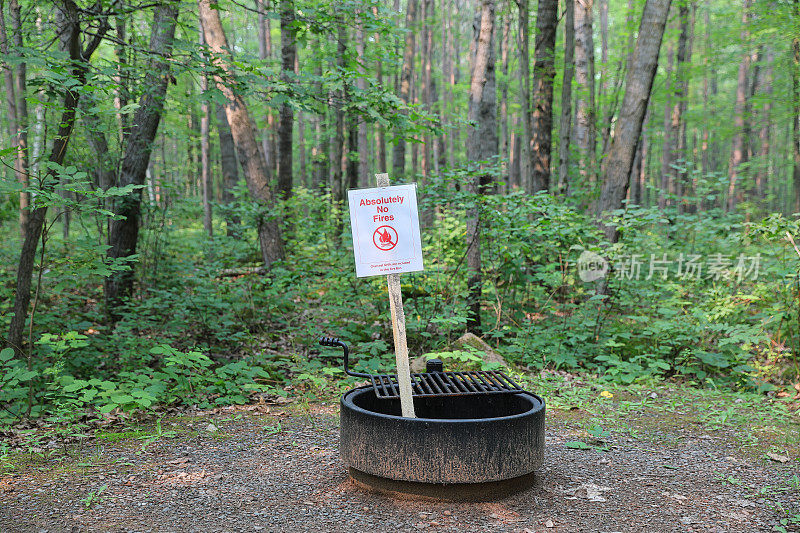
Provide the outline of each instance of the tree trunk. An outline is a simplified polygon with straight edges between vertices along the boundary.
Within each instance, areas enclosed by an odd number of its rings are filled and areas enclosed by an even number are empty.
[[[115,23],[116,36],[118,41],[115,46],[116,72],[114,79],[116,86],[115,90],[114,105],[118,112],[117,122],[118,131],[117,139],[121,146],[124,146],[125,136],[130,125],[130,113],[121,111],[127,107],[129,101],[128,74],[128,59],[126,55],[126,48],[127,32],[126,27],[128,18],[121,16],[115,16]],[[121,1],[119,5],[125,5]]]
[[[530,59],[529,44],[529,5],[528,0],[518,0],[519,9],[520,73],[520,100],[522,124],[522,133],[520,142],[519,163],[519,180],[520,186],[524,191],[531,192],[531,162],[530,145],[532,130],[530,100],[530,80],[529,63]]]
[[[791,71],[792,77],[792,149],[793,157],[792,178],[794,193],[794,213],[800,212],[800,37],[795,36],[792,41],[792,53],[793,59]],[[800,0],[794,0],[794,12],[795,18],[800,18]]]
[[[442,96],[442,110],[441,115],[443,124],[445,121],[449,124],[451,120],[450,113],[450,103],[453,97],[454,74],[453,63],[454,54],[452,45],[453,37],[451,0],[442,0],[442,11],[445,21],[442,27],[442,71],[443,75]],[[447,130],[443,135],[444,166],[453,167],[453,155],[454,145],[453,140],[454,132]]]
[[[202,198],[204,217],[204,229],[209,238],[213,237],[212,200],[212,182],[210,164],[210,104],[207,99],[208,83],[208,78],[205,73],[200,75],[201,103],[200,132],[200,151],[201,173]],[[199,32],[199,43],[202,48],[204,41],[202,29]]]
[[[163,111],[170,75],[170,58],[178,15],[177,4],[165,3],[156,8],[149,47],[150,59],[143,84],[147,89],[142,96],[129,131],[120,173],[119,186],[123,187],[131,185],[140,186],[144,184],[153,144]],[[141,187],[118,200],[115,213],[118,218],[111,223],[108,255],[110,259],[126,258],[136,254],[141,206]],[[133,269],[114,273],[105,280],[105,293],[106,305],[112,319],[118,320],[121,303],[133,293]]]
[[[358,120],[357,145],[358,166],[357,171],[356,186],[365,187],[369,186],[369,168],[368,168],[370,156],[366,122],[360,117],[353,117]],[[359,76],[356,83],[358,88],[362,93],[366,91],[366,76],[364,66],[366,59],[363,26],[363,22],[359,13],[356,31],[356,49],[358,57],[358,68]],[[381,173],[386,172],[382,168]]]
[[[16,178],[22,189],[19,198],[19,214],[20,234],[24,238],[30,214],[30,196],[26,190],[29,186],[28,163],[28,142],[27,127],[28,119],[26,95],[27,85],[26,65],[25,61],[20,61],[13,67],[4,61],[0,61],[0,67],[4,72],[5,85],[7,101],[9,130],[15,152],[14,170]],[[10,0],[9,9],[12,43],[16,49],[12,55],[9,49],[9,42],[3,10],[3,1],[0,0],[0,54],[6,57],[14,56],[19,57],[23,52],[23,44],[21,22],[20,6],[17,0]]]
[[[711,50],[710,35],[711,33],[709,11],[709,6],[703,6],[704,27],[704,43],[703,76],[702,102],[703,110],[701,153],[701,163],[702,175],[707,176],[711,171],[711,167],[709,157],[709,145],[710,129],[709,124],[710,116],[709,107],[710,85],[710,66]],[[697,203],[702,205],[702,202]]]
[[[402,101],[406,104],[411,103],[411,79],[413,68],[413,64],[415,45],[415,23],[418,0],[408,0],[406,19],[406,26],[407,32],[405,38],[405,46],[403,56],[403,61],[400,79],[399,96]],[[394,179],[401,177],[405,172],[405,165],[406,143],[403,137],[404,133],[400,131],[393,148],[392,161],[392,170]]]
[[[564,64],[561,101],[561,111],[559,135],[559,178],[558,189],[561,194],[568,195],[569,191],[569,169],[572,111],[572,84],[574,73],[574,0],[565,0],[565,25]]]
[[[259,48],[259,58],[264,61],[272,61],[273,51],[271,35],[271,19],[265,15],[270,7],[270,0],[255,0],[255,6],[258,12]],[[266,164],[271,176],[277,169],[277,144],[275,138],[275,116],[269,108],[267,110],[267,129],[263,132],[262,143],[262,148]]]
[[[65,89],[63,109],[49,159],[52,164],[59,165],[63,163],[74,126],[80,94],[78,90],[85,84],[89,59],[100,43],[108,28],[107,20],[103,16],[91,41],[87,43],[85,48],[81,49],[81,33],[78,6],[71,0],[62,0],[56,4],[56,13],[60,50],[68,56],[71,62],[70,75],[75,82]],[[16,355],[22,354],[22,338],[30,302],[32,275],[37,247],[43,229],[47,211],[47,206],[34,206],[27,224],[17,269],[17,276],[13,310],[7,341],[7,345],[15,350]],[[56,179],[51,166],[43,187],[53,190],[46,182]]]
[[[585,183],[594,183],[596,179],[596,157],[595,153],[596,139],[595,116],[596,116],[595,91],[594,45],[592,23],[592,6],[593,0],[575,0],[575,77],[578,88],[576,112],[575,137],[578,146],[580,173]]]
[[[479,23],[475,28],[474,46],[475,52],[471,72],[468,115],[468,119],[474,127],[469,128],[467,140],[467,160],[479,163],[481,169],[485,168],[485,162],[497,154],[497,123],[496,108],[495,63],[493,40],[495,16],[495,7],[494,0],[480,0],[481,7]],[[467,192],[474,196],[474,205],[467,210],[466,234],[468,279],[468,304],[467,331],[480,334],[481,326],[480,307],[482,290],[480,232],[481,234],[480,202],[479,198],[488,182],[487,177],[479,172],[467,184]]]
[[[285,199],[291,196],[293,183],[293,131],[294,121],[293,108],[287,102],[280,107],[278,129],[278,191],[281,197]],[[288,85],[292,82],[296,56],[296,41],[294,25],[295,14],[293,0],[280,0],[281,50],[282,63],[281,74],[282,81]]]
[[[359,187],[359,170],[360,166],[359,143],[359,131],[358,118],[350,112],[347,117],[348,128],[347,151],[345,159],[346,163],[347,189],[353,189]],[[366,142],[366,138],[363,140]]]
[[[687,103],[691,61],[691,49],[693,26],[693,15],[688,4],[688,0],[681,0],[678,13],[680,29],[675,60],[675,75],[672,86],[672,94],[671,109],[668,114],[670,136],[664,147],[664,171],[670,176],[674,192],[677,198],[679,211],[683,209],[684,203],[680,198],[683,194],[683,189],[686,184],[686,171],[675,167],[685,168],[686,146],[685,114]]]
[[[658,206],[660,210],[664,210],[667,205],[672,203],[668,199],[672,174],[670,171],[670,156],[673,136],[671,115],[674,79],[673,59],[674,55],[674,50],[672,42],[669,42],[666,47],[667,64],[665,71],[665,75],[667,87],[664,109],[664,116],[661,170],[659,202]]]
[[[635,147],[640,136],[657,67],[660,48],[671,0],[647,0],[643,12],[631,66],[627,71],[625,93],[616,124],[612,143],[604,165],[604,177],[601,193],[597,203],[596,212],[601,213],[622,208],[627,192],[629,177],[633,163]],[[606,236],[611,242],[616,242],[619,236],[616,226],[601,224]]]
[[[306,118],[303,111],[298,111],[297,122],[298,157],[299,175],[299,181],[304,187],[311,188],[309,177],[307,165],[306,142],[305,134],[306,128]],[[299,67],[296,59],[295,66],[295,76],[299,76]]]
[[[613,115],[613,105],[608,101],[609,97],[608,91],[609,83],[608,53],[609,45],[609,19],[608,15],[609,9],[609,0],[598,0],[598,4],[601,45],[600,72],[600,82],[598,90],[597,103],[597,109],[602,119],[606,119],[600,124],[601,138],[601,147],[605,149],[608,145],[610,133],[610,119]]]
[[[221,24],[218,9],[211,9],[211,0],[199,0],[199,11],[207,44],[215,55],[215,66],[226,76],[215,75],[216,86],[226,98],[225,111],[250,194],[261,207],[257,222],[257,227],[262,256],[266,269],[269,270],[274,262],[283,259],[284,251],[279,222],[274,211],[273,193],[270,189],[270,176],[269,169],[256,141],[254,125],[243,99],[234,89],[235,85],[226,85],[225,79],[232,79],[233,72],[228,44]]]
[[[329,145],[328,118],[329,114],[326,106],[326,110],[319,115],[315,123],[315,142],[312,151],[312,162],[314,167],[315,181],[316,188],[325,189],[329,188]],[[319,40],[315,39],[313,46],[313,50],[315,55],[318,59],[316,63],[314,74],[317,79],[321,80],[322,76],[322,49]],[[322,95],[323,88],[321,81],[318,81],[315,86],[318,94]]]
[[[555,76],[555,66],[554,62],[556,30],[558,17],[558,0],[539,0],[536,25],[533,97],[531,149],[531,193],[550,189],[550,171],[552,140],[553,83]]]
[[[508,175],[507,161],[510,161],[510,155],[508,105],[508,78],[511,17],[511,13],[506,13],[503,17],[501,40],[500,41],[501,71],[502,73],[500,87],[500,109],[499,113],[500,127],[500,131],[499,148],[501,157],[505,159],[503,164],[504,170],[504,192],[508,192],[510,187]]]
[[[430,100],[431,68],[431,56],[430,47],[431,43],[429,38],[431,30],[429,20],[430,15],[429,10],[432,5],[432,0],[422,0],[421,8],[421,30],[422,28],[420,43],[421,75],[421,91],[417,91],[421,94],[421,101],[423,108],[427,113],[431,113]],[[421,180],[424,186],[430,173],[431,163],[431,158],[430,133],[426,131],[422,135],[422,142],[417,146],[421,154]]]
[[[378,172],[383,173],[387,172],[386,143],[384,126],[378,123],[376,126],[377,164]],[[376,74],[378,87],[383,88],[384,83],[383,76],[383,62],[379,57],[376,63]],[[376,32],[373,37],[375,45],[378,46],[380,41],[380,33]],[[373,8],[373,13],[377,18],[378,14],[378,9],[375,5]],[[367,184],[369,184],[369,178],[367,175]]]
[[[216,118],[220,152],[220,162],[222,177],[221,183],[222,193],[222,201],[226,206],[226,236],[239,238],[241,231],[241,221],[232,204],[235,200],[233,191],[238,182],[238,163],[236,153],[236,149],[224,107],[219,104],[216,109]]]
[[[341,207],[344,198],[343,171],[342,165],[343,161],[345,136],[344,135],[345,119],[344,106],[345,94],[344,87],[336,92],[334,108],[335,120],[335,129],[330,164],[332,168],[330,186],[332,199],[335,208]],[[340,70],[345,68],[346,38],[346,30],[343,19],[338,19],[337,24],[337,66]],[[341,215],[339,215],[335,239],[339,239],[341,231]]]
[[[741,43],[745,50],[741,58],[738,71],[736,97],[734,108],[734,127],[735,131],[732,143],[731,155],[729,162],[729,180],[727,203],[727,211],[733,211],[737,203],[737,196],[741,194],[741,185],[738,191],[736,182],[738,178],[740,167],[747,159],[746,153],[747,125],[746,110],[748,86],[748,72],[750,64],[750,53],[747,49],[749,42],[749,36],[748,23],[751,0],[743,0],[742,16]]]

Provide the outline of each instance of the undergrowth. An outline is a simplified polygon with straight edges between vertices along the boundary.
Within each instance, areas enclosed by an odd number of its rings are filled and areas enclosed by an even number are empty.
[[[614,386],[675,381],[697,387],[765,393],[798,380],[798,256],[784,236],[798,234],[797,220],[773,214],[757,221],[713,210],[694,215],[632,207],[615,217],[623,238],[615,246],[607,245],[593,222],[567,201],[546,194],[470,196],[458,185],[470,176],[467,171],[452,171],[429,181],[419,192],[423,231],[425,271],[402,276],[408,340],[412,355],[442,356],[449,367],[483,368],[481,353],[455,351],[452,343],[464,333],[466,318],[465,210],[478,201],[482,216],[483,337],[513,368],[520,378],[543,369],[583,373]],[[320,335],[338,336],[351,345],[355,371],[393,372],[393,340],[384,278],[355,278],[347,222],[340,237],[328,196],[299,188],[281,207],[288,258],[267,272],[257,271],[260,256],[247,202],[241,194],[233,208],[243,214],[241,227],[230,238],[218,219],[213,239],[203,235],[198,206],[187,201],[161,207],[147,204],[136,271],[136,291],[116,323],[109,322],[103,302],[103,225],[96,212],[84,213],[67,241],[53,231],[43,260],[36,310],[24,358],[15,358],[11,350],[0,351],[0,425],[35,418],[56,422],[117,412],[146,411],[181,405],[205,407],[244,403],[256,395],[316,394],[333,383],[342,388],[355,382],[343,376],[339,352],[315,345]],[[6,245],[0,252],[0,301],[7,310],[13,300],[16,247]],[[578,258],[588,250],[609,263],[606,281],[583,282],[577,272]],[[688,261],[699,255],[707,270],[687,276]],[[3,225],[5,243],[15,243],[12,220]],[[759,258],[757,273],[744,259]],[[8,329],[8,313],[0,319],[0,327]]]

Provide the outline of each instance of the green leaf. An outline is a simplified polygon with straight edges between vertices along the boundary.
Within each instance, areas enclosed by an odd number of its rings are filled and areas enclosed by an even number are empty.
[[[101,413],[105,414],[110,412],[117,407],[118,407],[118,405],[114,403],[110,403],[100,407],[98,410]]]
[[[111,396],[111,400],[116,403],[121,405],[131,403],[135,401],[133,396],[125,394],[115,394]]]
[[[14,352],[12,348],[6,348],[1,351],[0,352],[0,362],[5,362],[9,361],[13,358],[14,354]]]
[[[566,443],[565,442],[565,447],[573,449],[587,450],[593,448],[584,442],[580,441],[571,441]]]
[[[84,388],[88,386],[88,382],[81,380],[76,380],[71,383],[65,386],[63,389],[64,392],[74,392]]]

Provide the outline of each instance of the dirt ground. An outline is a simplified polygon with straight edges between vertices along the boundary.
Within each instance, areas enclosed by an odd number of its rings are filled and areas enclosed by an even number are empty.
[[[108,434],[54,454],[48,459],[22,459],[0,471],[0,530],[6,532],[103,531],[249,531],[282,532],[309,531],[350,532],[392,531],[615,532],[738,532],[796,530],[792,522],[800,512],[800,491],[796,458],[782,462],[746,453],[731,439],[704,431],[631,426],[627,432],[614,431],[593,445],[573,412],[548,411],[545,461],[532,488],[500,501],[485,503],[453,503],[400,499],[366,491],[350,480],[338,456],[338,405],[328,404],[301,408],[253,406],[164,419],[160,434]],[[579,440],[590,443],[589,449],[570,448]]]

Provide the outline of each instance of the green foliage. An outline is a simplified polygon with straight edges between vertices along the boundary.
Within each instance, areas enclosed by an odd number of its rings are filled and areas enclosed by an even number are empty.
[[[606,246],[593,222],[566,202],[547,194],[469,196],[462,185],[475,176],[475,169],[457,169],[434,176],[420,190],[422,217],[429,221],[423,236],[426,271],[403,276],[407,331],[412,356],[440,357],[450,369],[494,369],[476,349],[454,350],[451,343],[463,333],[466,318],[465,211],[478,205],[483,223],[483,338],[515,367],[589,372],[603,382],[627,385],[672,379],[712,388],[726,387],[764,391],[796,378],[798,341],[797,256],[783,239],[786,232],[797,234],[797,222],[775,215],[757,221],[713,211],[700,216],[684,214],[665,226],[662,212],[634,207],[616,217],[624,238],[614,246]],[[0,353],[0,417],[7,423],[29,413],[56,421],[89,415],[159,409],[166,405],[216,406],[247,402],[254,392],[320,394],[356,382],[342,373],[339,350],[317,348],[318,336],[336,334],[351,345],[353,369],[370,373],[394,372],[392,332],[383,278],[355,278],[346,219],[340,238],[330,196],[298,187],[277,209],[286,237],[288,259],[265,273],[253,271],[260,257],[247,198],[240,193],[233,207],[242,217],[241,238],[203,236],[198,205],[178,200],[160,215],[146,215],[140,261],[134,264],[138,290],[112,329],[105,319],[100,288],[106,266],[96,259],[104,253],[91,230],[72,240],[68,248],[53,231],[49,271],[44,272],[30,359],[14,359],[8,349]],[[612,269],[605,295],[576,275],[576,260],[585,249],[600,254],[616,266],[634,254],[675,257],[696,253],[761,255],[761,270],[757,279],[738,276],[732,266],[719,277],[682,278],[672,269],[666,279],[627,278]],[[78,217],[103,217],[95,211],[84,211]],[[10,295],[12,277],[0,285]]]

